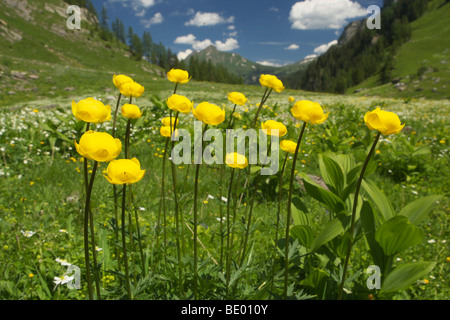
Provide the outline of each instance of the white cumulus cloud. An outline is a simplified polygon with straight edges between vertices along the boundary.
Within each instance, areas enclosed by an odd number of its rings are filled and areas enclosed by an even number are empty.
[[[360,17],[367,15],[367,10],[355,1],[349,0],[305,0],[296,2],[291,8],[289,20],[292,23],[291,28],[304,30],[309,29],[339,29],[346,25],[348,19]]]
[[[217,40],[214,42],[209,39],[197,40],[196,36],[192,34],[187,35],[179,36],[174,40],[174,43],[179,44],[185,44],[192,45],[192,50],[200,51],[206,48],[211,45],[215,45],[219,51],[230,51],[239,48],[239,45],[237,40],[233,38],[227,38],[224,42]]]
[[[194,51],[190,49],[186,49],[188,50],[178,52],[177,57],[179,61],[183,60],[193,52]]]
[[[299,45],[295,44],[292,44],[290,45],[284,49],[288,50],[295,50],[299,49]]]
[[[324,44],[319,46],[314,49],[314,53],[319,55],[324,53],[332,46],[337,44],[339,42],[336,40],[334,40],[326,44]]]
[[[199,27],[204,26],[211,26],[219,24],[228,23],[233,23],[234,21],[234,16],[230,16],[229,18],[225,18],[220,15],[220,14],[213,12],[200,12],[200,11],[193,15],[195,16],[185,23],[186,26],[195,26]]]
[[[154,14],[154,16],[149,19],[142,19],[141,22],[144,26],[145,28],[149,28],[152,25],[163,23],[164,19],[161,13],[159,12],[158,12]]]
[[[237,40],[233,38],[229,38],[224,41],[226,42],[219,41],[215,41],[215,45],[218,50],[221,51],[230,51],[239,48],[239,45]]]
[[[270,61],[265,60],[263,61],[257,61],[257,63],[265,66],[280,67],[282,66],[282,64]]]

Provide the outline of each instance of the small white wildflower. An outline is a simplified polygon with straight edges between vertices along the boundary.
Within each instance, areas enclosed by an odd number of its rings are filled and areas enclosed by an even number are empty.
[[[139,207],[139,210],[141,211],[145,211],[147,210],[143,207]]]
[[[221,199],[222,201],[227,202],[228,200],[228,199],[222,196]]]
[[[31,231],[27,230],[29,231],[25,231],[21,230],[21,232],[24,236],[28,238],[34,235],[36,232]]]
[[[66,276],[64,275],[60,277],[54,277],[54,282],[56,286],[67,283],[73,280],[75,278],[72,276]]]
[[[103,250],[103,249],[98,247],[97,245],[95,248],[95,249],[98,253],[99,252]]]
[[[67,261],[68,260],[57,258],[54,260],[59,263],[63,266],[69,266],[72,264]]]
[[[429,244],[433,244],[437,241],[433,240],[435,239],[431,239],[427,241]]]
[[[59,229],[59,232],[63,233],[67,233],[69,232],[65,229]]]
[[[418,195],[418,192],[414,190],[413,190],[410,192],[416,195]]]
[[[214,199],[215,197],[211,195],[208,194],[207,198],[210,199]]]

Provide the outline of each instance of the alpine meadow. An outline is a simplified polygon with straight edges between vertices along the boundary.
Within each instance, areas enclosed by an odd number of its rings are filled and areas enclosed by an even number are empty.
[[[241,56],[235,41],[240,16],[220,15],[216,23],[233,35],[222,41],[210,41],[213,25],[191,26],[212,9],[195,0],[186,1],[198,14],[175,11],[171,16],[163,11],[177,1],[1,0],[0,11],[0,300],[187,300],[177,315],[227,313],[213,304],[195,304],[195,300],[246,301],[229,311],[256,315],[271,312],[270,300],[448,300],[450,296],[449,205],[450,169],[450,0],[384,0],[379,12],[380,28],[370,28],[370,14],[345,24],[337,40],[314,55],[278,65],[244,58],[244,41],[240,38]],[[168,23],[175,18],[189,20],[183,30],[205,30],[206,41],[190,36],[160,42],[154,25]],[[294,29],[295,6],[318,8],[328,3],[362,7],[365,14],[368,1],[342,0],[293,0],[289,19]],[[128,24],[153,8],[164,13],[154,15],[142,33]],[[175,52],[176,45],[197,47],[184,57]],[[281,2],[274,2],[264,11],[282,15]],[[126,20],[110,15],[115,7],[134,17]],[[264,45],[273,49],[279,44],[267,35]],[[283,45],[289,54],[305,45]],[[309,25],[299,25],[298,35],[306,34]]]

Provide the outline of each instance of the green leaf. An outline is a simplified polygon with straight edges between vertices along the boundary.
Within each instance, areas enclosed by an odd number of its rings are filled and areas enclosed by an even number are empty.
[[[330,221],[326,223],[317,236],[316,236],[311,245],[311,250],[314,251],[334,238],[340,234],[344,232],[346,226],[350,220],[350,216],[342,216],[344,217],[339,216]]]
[[[403,208],[399,214],[408,217],[410,222],[417,226],[421,221],[425,219],[431,210],[436,201],[442,198],[442,195],[432,195],[413,201]]]
[[[344,182],[344,176],[343,171],[340,165],[335,161],[326,155],[321,153],[319,156],[319,167],[322,177],[329,188],[333,190],[335,194],[339,196],[343,188]]]
[[[291,206],[291,210],[292,218],[294,222],[294,225],[310,225],[310,222],[308,214],[307,216],[308,211],[306,207],[303,203],[299,197],[295,197],[292,199]]]
[[[297,226],[293,226],[290,230],[290,234],[293,238],[298,240],[300,244],[308,248],[309,248],[312,242],[314,236],[313,231],[311,227],[307,225],[295,225]]]
[[[420,148],[414,151],[411,156],[413,157],[421,155],[429,155],[431,152],[430,148],[426,147],[421,147],[423,148]]]
[[[385,221],[395,216],[395,213],[392,206],[390,201],[386,196],[372,181],[363,179],[361,186],[364,190],[370,197],[378,209],[382,216],[384,221]]]
[[[343,201],[339,197],[333,193],[321,187],[315,183],[306,175],[302,174],[302,176],[306,192],[315,199],[324,204],[328,206],[333,212],[338,213],[345,210],[345,205]]]
[[[385,293],[394,292],[400,290],[406,289],[413,283],[417,280],[429,274],[436,264],[436,262],[420,262],[418,263],[414,263],[406,264],[399,266],[392,271],[385,279],[380,290],[380,294]]]
[[[364,201],[360,213],[360,219],[362,227],[370,249],[370,252],[375,263],[377,265],[384,269],[384,262],[386,258],[382,249],[378,243],[375,239],[375,235],[377,227],[379,223],[371,205],[368,201]]]
[[[312,268],[308,274],[308,276],[304,279],[300,281],[300,284],[311,287],[315,292],[318,296],[322,296],[322,294],[326,288],[325,284],[326,284],[327,279],[329,278],[329,274],[325,271],[321,269],[317,268]]]
[[[396,254],[412,246],[420,243],[423,238],[423,231],[411,223],[407,217],[402,215],[398,215],[383,223],[378,229],[375,234],[375,239],[380,245],[386,255],[391,256]]]

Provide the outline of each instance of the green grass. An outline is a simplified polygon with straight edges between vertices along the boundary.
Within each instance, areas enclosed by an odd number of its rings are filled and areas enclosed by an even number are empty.
[[[424,15],[411,23],[412,32],[411,39],[400,47],[394,58],[394,69],[392,73],[392,78],[397,79],[406,84],[406,90],[400,92],[392,83],[380,85],[378,74],[372,76],[356,86],[347,91],[352,94],[356,89],[362,90],[358,95],[375,95],[406,98],[411,97],[417,98],[422,97],[430,99],[450,99],[450,80],[448,76],[450,71],[450,39],[444,35],[450,33],[449,21],[450,13],[450,4],[445,4],[445,1],[437,0],[429,3],[428,9]]]

